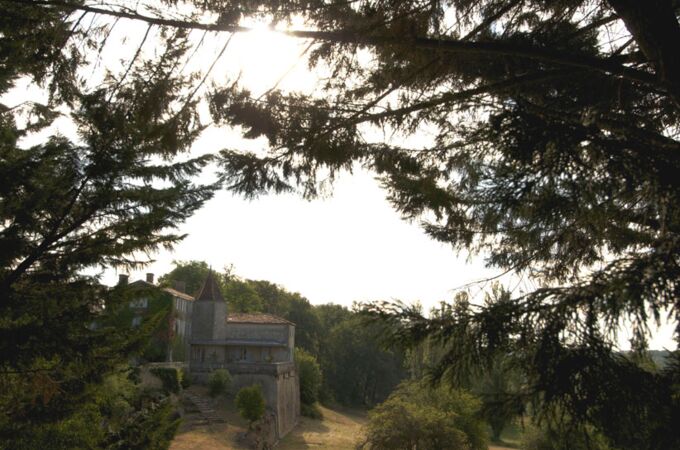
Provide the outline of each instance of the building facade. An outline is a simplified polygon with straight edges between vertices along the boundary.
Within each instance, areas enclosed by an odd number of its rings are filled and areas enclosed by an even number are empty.
[[[153,273],[146,273],[146,279],[132,282],[129,286],[139,292],[129,303],[128,313],[131,326],[140,326],[145,319],[150,317],[162,310],[168,311],[167,322],[162,325],[161,330],[153,336],[150,345],[154,348],[152,361],[186,361],[189,353],[189,342],[191,335],[191,320],[194,301],[194,297],[185,293],[181,287],[177,286],[175,288],[159,287],[154,283],[154,277]],[[127,275],[120,275],[119,284],[127,284]]]
[[[254,384],[261,385],[268,409],[273,414],[277,437],[283,437],[298,423],[300,412],[299,378],[294,363],[295,324],[282,318],[270,314],[228,313],[228,304],[223,297],[214,275],[211,271],[197,296],[187,295],[180,286],[159,289],[155,286],[152,274],[147,274],[146,280],[139,280],[130,284],[141,292],[156,293],[137,296],[130,304],[132,326],[141,324],[142,320],[160,305],[171,304],[168,326],[169,335],[166,361],[186,361],[193,380],[204,384],[215,369],[226,369],[231,373],[233,391]]]
[[[232,385],[235,390],[254,384],[261,385],[267,406],[274,415],[277,436],[281,437],[288,433],[298,422],[300,411],[299,381],[294,362],[295,325],[285,319],[267,314],[228,313],[228,304],[222,296],[213,274],[210,272],[193,304],[189,345],[189,369],[194,380],[206,382],[212,370],[227,369],[232,376]]]

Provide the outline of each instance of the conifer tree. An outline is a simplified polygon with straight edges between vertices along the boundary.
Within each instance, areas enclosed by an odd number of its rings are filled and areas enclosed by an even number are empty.
[[[173,159],[188,149],[201,130],[195,111],[195,100],[186,92],[191,78],[176,75],[175,67],[187,50],[185,30],[160,30],[158,58],[150,60],[134,55],[120,72],[109,72],[97,86],[83,80],[84,67],[94,62],[96,48],[106,40],[105,29],[84,30],[78,25],[82,17],[60,9],[4,2],[0,3],[0,96],[23,85],[44,96],[45,102],[0,103],[0,441],[14,449],[57,448],[166,448],[178,424],[168,419],[169,405],[137,404],[136,426],[150,427],[145,443],[138,445],[126,437],[140,438],[124,421],[114,427],[109,408],[98,400],[97,390],[107,375],[126,370],[129,357],[139,350],[151,325],[136,330],[108,327],[106,317],[127,301],[125,286],[107,289],[91,273],[105,267],[137,268],[147,261],[147,255],[159,248],[171,246],[182,238],[175,229],[211,196],[216,186],[196,184],[193,179],[209,161],[209,157]],[[67,136],[54,121],[62,115],[78,132]]]

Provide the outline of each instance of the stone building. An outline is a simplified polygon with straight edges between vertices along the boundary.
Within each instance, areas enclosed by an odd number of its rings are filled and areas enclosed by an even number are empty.
[[[139,280],[129,283],[130,287],[140,292],[130,301],[127,313],[130,315],[129,319],[132,326],[140,326],[145,319],[162,309],[170,309],[167,327],[171,329],[172,339],[165,343],[151,342],[151,346],[160,346],[164,348],[158,351],[165,354],[165,360],[170,362],[175,361],[184,361],[189,353],[189,342],[191,335],[191,321],[194,297],[185,293],[182,285],[178,285],[173,288],[165,287],[159,288],[154,282],[154,273],[147,273],[145,280]],[[127,275],[119,275],[119,284],[127,284]]]
[[[232,385],[235,390],[254,384],[260,384],[268,407],[275,417],[276,437],[283,437],[296,425],[300,412],[299,381],[294,362],[295,325],[285,319],[267,314],[228,313],[228,305],[223,298],[212,271],[206,279],[200,292],[193,302],[190,319],[189,358],[189,368],[193,379],[199,382],[205,382],[212,371],[222,368],[227,369],[232,376]]]

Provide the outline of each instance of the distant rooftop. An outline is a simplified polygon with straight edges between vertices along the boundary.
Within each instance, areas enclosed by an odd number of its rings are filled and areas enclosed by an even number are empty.
[[[137,280],[129,284],[130,286],[134,286],[148,288],[156,288],[168,293],[173,296],[181,298],[189,301],[193,301],[196,299],[190,295],[172,288],[166,287],[160,287],[156,285],[145,280]]]
[[[172,288],[163,288],[164,291],[176,297],[177,297],[181,298],[185,300],[194,301],[194,297],[190,295],[177,290]]]
[[[283,324],[294,325],[294,323],[280,317],[269,314],[259,313],[229,313],[226,319],[227,323],[241,323],[264,324]]]

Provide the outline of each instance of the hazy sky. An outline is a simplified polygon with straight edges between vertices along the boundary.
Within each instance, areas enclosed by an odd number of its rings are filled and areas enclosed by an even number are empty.
[[[307,201],[295,195],[272,195],[249,201],[222,191],[180,229],[189,236],[171,252],[161,252],[154,256],[158,261],[147,269],[159,275],[172,269],[172,260],[205,260],[216,269],[233,264],[237,275],[247,278],[269,280],[304,295],[314,303],[333,302],[349,305],[356,300],[390,299],[419,300],[427,307],[452,298],[452,289],[497,271],[485,271],[481,261],[466,263],[466,255],[456,255],[451,249],[426,237],[417,224],[404,222],[386,201],[384,192],[370,173],[360,170],[341,176],[330,198]],[[258,96],[275,86],[289,90],[313,91],[318,75],[309,70],[302,56],[309,42],[278,35],[257,24],[258,31],[234,35],[212,74],[217,81],[239,77],[241,84],[251,89],[254,96]],[[227,148],[255,150],[262,148],[264,141],[243,141],[238,130],[210,129],[196,144],[194,150],[197,154]],[[229,36],[208,34],[201,49],[191,63],[208,67]],[[105,282],[115,283],[116,273],[107,272]],[[143,272],[131,274],[133,279],[143,277]],[[133,38],[128,38],[128,46],[136,43]],[[125,27],[127,36],[133,34]]]

